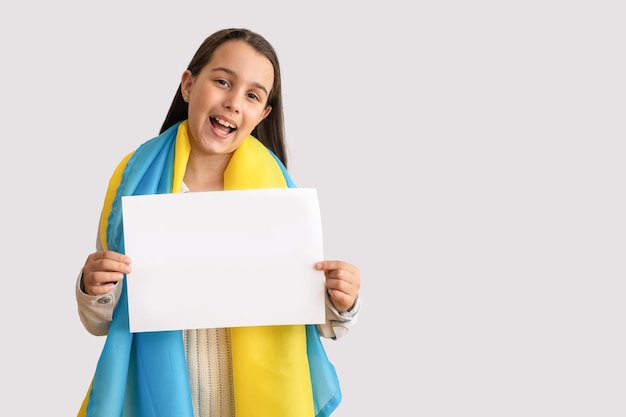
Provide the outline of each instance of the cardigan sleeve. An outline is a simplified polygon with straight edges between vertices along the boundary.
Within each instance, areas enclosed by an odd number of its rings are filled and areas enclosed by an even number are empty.
[[[331,339],[338,339],[346,335],[350,329],[356,325],[361,305],[361,300],[358,296],[353,307],[345,312],[339,313],[334,307],[330,301],[328,294],[326,294],[326,323],[318,325],[318,330],[323,337]]]

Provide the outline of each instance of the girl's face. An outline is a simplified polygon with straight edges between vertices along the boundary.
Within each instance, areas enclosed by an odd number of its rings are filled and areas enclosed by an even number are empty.
[[[244,42],[235,40],[225,42],[215,50],[211,59],[195,78],[188,70],[183,73],[181,85],[182,96],[189,102],[188,120],[192,150],[207,154],[216,155],[231,154],[263,119],[270,113],[271,107],[266,104],[273,84],[274,72],[271,62],[263,55]]]

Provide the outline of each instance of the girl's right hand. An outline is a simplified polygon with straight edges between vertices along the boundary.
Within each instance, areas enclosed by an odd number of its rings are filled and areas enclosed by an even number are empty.
[[[131,269],[130,265],[131,261],[129,257],[123,254],[112,251],[96,251],[88,256],[83,269],[82,282],[85,293],[91,295],[100,295],[112,291],[117,283],[123,279],[124,275],[130,273]]]

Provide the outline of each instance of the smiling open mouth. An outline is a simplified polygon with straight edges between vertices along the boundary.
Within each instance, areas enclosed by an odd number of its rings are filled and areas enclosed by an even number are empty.
[[[231,133],[237,129],[235,126],[224,120],[217,118],[213,116],[210,116],[210,119],[211,123],[215,128],[228,134]]]

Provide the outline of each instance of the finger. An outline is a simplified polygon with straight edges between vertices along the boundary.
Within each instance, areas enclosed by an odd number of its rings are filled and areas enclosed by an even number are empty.
[[[317,270],[330,271],[344,269],[348,271],[355,272],[359,271],[357,267],[349,263],[344,261],[334,260],[326,260],[315,263],[315,267]]]
[[[102,251],[90,255],[85,263],[84,270],[88,272],[109,271],[123,273],[130,273],[131,269],[130,264],[130,258],[125,255],[110,251]]]
[[[355,295],[348,294],[338,290],[329,289],[328,292],[332,305],[340,312],[348,310],[354,303],[356,299]]]
[[[360,274],[358,270],[351,270],[340,268],[341,269],[336,269],[324,272],[326,277],[327,281],[332,280],[345,281],[354,285],[360,285]]]
[[[100,261],[109,260],[121,263],[130,265],[131,261],[130,257],[124,254],[118,252],[112,251],[100,251],[92,253],[88,257],[88,261]]]
[[[358,293],[360,286],[360,282],[357,280],[333,279],[326,279],[326,285],[327,289],[331,290],[338,291],[351,295],[355,295]]]
[[[131,272],[131,267],[129,264],[120,262],[115,260],[108,259],[105,259],[97,261],[92,264],[95,266],[94,271],[113,272],[121,273],[126,274]]]
[[[124,274],[119,272],[97,271],[99,272],[94,272],[90,274],[90,279],[88,280],[91,285],[103,285],[109,283],[115,283],[120,281],[124,278]]]
[[[100,271],[96,272],[83,272],[83,284],[85,289],[89,294],[93,294],[102,292],[106,292],[109,290],[100,290],[99,287],[106,286],[111,289],[115,284],[123,279],[124,274],[119,273],[105,272]]]
[[[87,293],[87,294],[94,295],[98,295],[107,293],[113,291],[115,287],[116,283],[112,282],[108,282],[110,283],[106,283],[95,285],[91,285],[89,286],[85,285],[85,289]]]
[[[354,266],[344,261],[334,260],[324,260],[316,263],[315,265],[316,269],[321,270],[330,270],[341,269],[341,268],[345,269],[349,269],[354,268]]]

